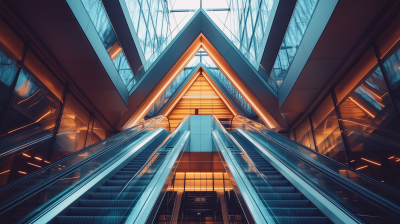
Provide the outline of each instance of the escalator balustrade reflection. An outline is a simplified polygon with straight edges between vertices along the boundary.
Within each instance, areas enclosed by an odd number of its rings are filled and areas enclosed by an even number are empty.
[[[77,204],[68,208],[60,215],[56,217],[56,224],[63,224],[86,223],[118,223],[123,220],[126,213],[144,189],[151,180],[155,172],[149,172],[144,175],[133,185],[128,186],[123,195],[119,195],[132,177],[139,171],[154,151],[169,134],[169,132],[165,131],[161,135],[131,161],[108,180],[104,184],[89,192],[79,199],[78,200]],[[150,166],[155,167],[160,165],[161,161],[157,161]],[[160,152],[159,157],[165,156],[167,152]]]
[[[272,188],[264,186],[264,183],[258,180],[259,176],[252,171],[246,172],[247,176],[259,193],[261,197],[271,210],[275,216],[279,223],[332,223],[321,211],[296,188],[278,171],[269,163],[240,136],[234,131],[229,132],[246,152],[258,169],[264,176]],[[247,167],[247,161],[243,160],[238,160],[239,164],[243,167]]]

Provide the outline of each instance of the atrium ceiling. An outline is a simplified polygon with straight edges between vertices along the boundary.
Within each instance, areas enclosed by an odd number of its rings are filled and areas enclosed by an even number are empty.
[[[360,38],[368,31],[369,25],[390,0],[370,1],[312,0],[261,0],[257,1],[235,0],[117,0],[47,0],[38,7],[30,1],[16,0],[10,2],[31,29],[33,42],[41,44],[47,57],[58,63],[72,84],[86,100],[96,108],[111,129],[119,131],[130,127],[148,116],[157,115],[153,108],[179,76],[185,70],[192,69],[189,62],[194,62],[200,55],[204,55],[203,61],[196,65],[206,71],[238,113],[247,117],[257,117],[270,127],[280,131],[287,131],[324,95],[328,85],[333,83],[356,56],[348,53],[355,47],[362,47],[363,43]],[[192,75],[186,72],[179,84],[184,85]],[[166,102],[172,101],[175,95],[171,94]],[[357,8],[357,16],[352,12]]]

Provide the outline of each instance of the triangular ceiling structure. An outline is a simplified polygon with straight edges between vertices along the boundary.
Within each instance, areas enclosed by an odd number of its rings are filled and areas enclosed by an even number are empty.
[[[227,120],[231,120],[234,116],[238,115],[238,112],[206,72],[200,67],[192,76],[168,106],[162,113],[165,116],[169,118],[171,130],[175,128],[185,116],[189,114],[193,115],[196,114],[196,108],[199,115],[210,115],[212,114],[222,121]]]
[[[199,10],[193,17],[186,26],[175,38],[148,70],[137,86],[133,93],[129,98],[129,110],[125,112],[121,115],[117,124],[117,128],[121,130],[130,127],[140,121],[145,115],[156,101],[168,87],[200,48],[203,48],[218,67],[241,94],[256,112],[259,117],[271,128],[278,130],[283,130],[287,127],[287,123],[280,113],[276,96],[265,81],[232,43],[231,41],[226,38],[206,14],[203,10]],[[206,38],[206,35],[212,39]]]

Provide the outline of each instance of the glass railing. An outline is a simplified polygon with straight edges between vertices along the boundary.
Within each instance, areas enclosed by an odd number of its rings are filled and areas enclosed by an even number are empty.
[[[240,105],[243,110],[247,115],[248,116],[252,116],[256,115],[255,111],[254,111],[241,94],[237,90],[221,71],[215,66],[210,65],[206,62],[204,61],[203,63],[206,68],[206,71],[208,71],[210,76],[217,80],[230,94],[238,105]],[[216,72],[215,69],[218,69]]]
[[[264,150],[270,153],[303,179],[320,192],[329,200],[334,202],[339,205],[343,209],[354,215],[363,222],[368,223],[375,223],[379,222],[392,223],[398,222],[400,217],[400,194],[395,190],[353,169],[343,165],[298,143],[286,138],[261,124],[239,116],[233,118],[232,125],[233,129],[237,129],[248,135],[252,139],[260,144]]]
[[[121,133],[72,154],[41,169],[36,172],[31,174],[20,180],[16,181],[1,188],[0,195],[2,199],[0,206],[0,217],[6,217],[9,219],[18,220],[34,210],[39,213],[40,207],[55,200],[57,195],[65,190],[73,187],[77,182],[86,180],[90,174],[97,172],[114,160],[124,155],[143,139],[150,135],[155,130],[160,128],[169,130],[169,123],[166,117],[160,116],[142,123]]]
[[[258,208],[262,211],[269,211],[262,213],[266,221],[273,219],[275,223],[280,223],[274,214],[272,209],[265,201],[269,199],[278,200],[282,199],[280,194],[276,192],[269,182],[265,175],[260,172],[257,167],[249,156],[246,151],[235,139],[230,136],[222,125],[217,118],[213,116],[214,125],[214,129],[222,138],[225,142],[226,146],[226,154],[223,153],[223,157],[229,156],[233,166],[242,173],[244,174],[248,182],[251,186],[248,192],[239,192],[242,194],[249,194],[254,200]],[[232,170],[234,167],[228,167]],[[253,193],[251,189],[255,189]]]
[[[106,11],[101,0],[81,0],[81,1],[91,20],[102,42],[104,47],[107,51],[117,71],[128,90],[132,88],[138,81],[130,67],[123,50],[120,45],[116,34],[109,19]]]
[[[153,53],[140,68],[136,73],[135,78],[138,82],[139,81],[150,67],[157,59],[169,45],[181,31],[186,25],[185,25],[196,13],[198,9],[194,9],[187,12],[187,13],[180,22],[171,32],[165,39],[163,42]],[[133,92],[135,88],[130,88],[132,89],[128,89],[130,96]]]
[[[190,61],[186,67],[182,71],[175,79],[167,89],[163,92],[162,96],[158,99],[154,105],[150,110],[148,115],[151,117],[156,116],[160,113],[162,108],[167,104],[171,96],[173,96],[177,90],[179,90],[181,86],[188,76],[192,74],[198,67],[197,67],[200,62],[200,58],[197,58],[197,59]]]
[[[187,131],[189,131],[189,121],[190,117],[189,115],[184,118],[180,124],[173,133],[170,138],[166,139],[164,143],[160,145],[159,149],[155,152],[153,157],[142,168],[131,180],[126,186],[124,190],[120,194],[119,198],[116,200],[124,200],[123,195],[129,192],[128,188],[134,187],[135,183],[142,178],[151,178],[159,169],[161,165],[165,160],[170,153],[171,155],[172,148],[183,135]],[[177,159],[174,161],[169,161],[174,163],[170,172],[168,175],[167,182],[162,184],[168,186],[166,190],[164,188],[159,194],[158,198],[163,198],[167,195],[173,194],[174,193],[171,187],[172,181],[175,174],[176,169],[184,152],[188,149],[189,145],[187,141],[182,149],[181,148]],[[130,209],[126,210],[125,216],[128,216],[134,206],[142,208],[147,200],[151,191],[147,189],[147,185],[146,185],[135,200],[131,204]],[[157,211],[161,204],[155,204],[153,208]],[[151,217],[148,217],[148,221],[154,221],[155,216]],[[152,213],[154,214],[157,212]]]
[[[264,80],[268,83],[269,87],[271,87],[274,93],[276,94],[278,90],[278,87],[275,80],[269,74],[251,53],[247,47],[242,44],[242,43],[231,30],[227,27],[226,27],[225,23],[221,21],[214,11],[211,9],[205,9],[205,10],[210,18],[213,18],[209,21],[213,21],[216,25],[225,35],[231,42],[233,45],[237,47],[237,48],[253,67]]]

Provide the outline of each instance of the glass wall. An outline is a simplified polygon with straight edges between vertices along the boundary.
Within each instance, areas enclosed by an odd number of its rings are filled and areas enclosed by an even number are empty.
[[[259,0],[249,1],[247,0],[213,1],[208,0],[203,2],[203,7],[207,12],[210,17],[226,36],[233,42],[250,62],[255,60],[258,65],[264,50],[263,42],[264,37],[270,17],[273,5],[275,1],[273,0]]]
[[[121,47],[114,30],[103,5],[101,0],[81,0],[101,40],[121,78],[128,90],[132,89],[133,87],[139,80],[136,80],[124,53],[123,49]]]
[[[309,119],[305,119],[298,127],[294,132],[295,136],[295,140],[300,143],[310,148],[315,150],[315,146],[314,139],[311,128]]]
[[[17,27],[12,31],[0,15],[0,28],[1,32],[0,39],[0,187],[38,170],[51,163],[90,145],[90,133],[94,118],[90,113],[68,88],[68,83],[64,83],[49,69],[53,65],[46,65],[32,49],[39,49],[33,43],[27,44],[28,40],[23,32],[15,33],[14,30],[21,30]],[[106,128],[102,127],[103,133],[100,137],[94,134],[96,139],[92,142],[104,139],[110,135]],[[102,126],[98,121],[96,126]]]
[[[334,86],[333,90],[321,104],[310,115],[313,127],[307,127],[308,117],[294,130],[295,140],[307,146],[312,148],[311,139],[316,142],[316,150],[377,180],[384,183],[400,189],[400,77],[400,43],[398,43],[400,30],[398,26],[400,19],[399,14],[378,37],[361,55],[357,61],[338,83]],[[308,128],[313,128],[311,133]]]
[[[292,16],[287,29],[277,57],[270,75],[276,82],[278,88],[280,88],[286,76],[290,66],[296,54],[303,37],[313,14],[319,0],[298,0],[297,2]]]
[[[170,23],[169,18],[169,13],[167,1],[157,0],[125,0],[126,5],[128,10],[137,35],[139,39],[140,43],[140,48],[142,51],[146,60],[148,60],[153,53],[165,40],[171,31]]]
[[[210,56],[206,56],[204,62],[203,62],[206,67],[208,67],[209,75],[216,81],[222,85],[224,89],[228,92],[237,105],[240,106],[248,118],[250,118],[254,120],[259,120],[258,116],[255,112],[240,93],[232,84],[226,77],[218,68],[214,63],[209,57]]]
[[[332,97],[328,96],[321,104],[311,115],[312,124],[314,129],[314,134],[316,147],[319,153],[326,155],[344,164],[347,164],[347,160],[344,145],[335,110]]]
[[[145,118],[146,119],[157,116],[161,113],[162,108],[167,104],[171,96],[175,94],[178,89],[183,85],[183,83],[187,78],[190,74],[193,74],[195,67],[196,69],[200,61],[200,59],[199,58],[195,56],[186,66],[182,71],[175,79],[167,89],[167,90],[163,92],[162,96],[158,99]]]

